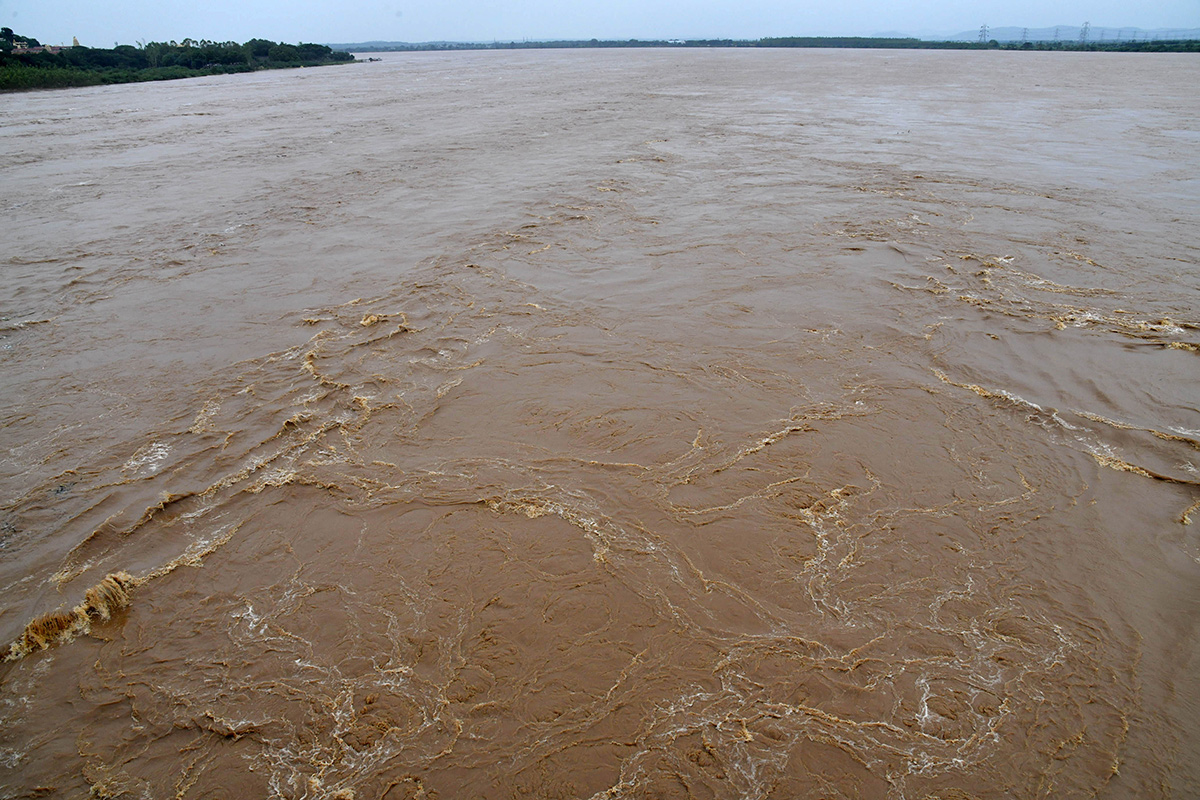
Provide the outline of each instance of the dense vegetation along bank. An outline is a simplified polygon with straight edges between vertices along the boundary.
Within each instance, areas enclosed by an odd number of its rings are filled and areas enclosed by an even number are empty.
[[[5,28],[0,31],[0,91],[96,85],[172,79],[252,71],[262,69],[316,66],[354,61],[351,53],[335,51],[326,45],[302,43],[295,46],[256,38],[244,43],[183,40],[183,42],[154,42],[138,46],[122,45],[109,49],[78,46],[58,48],[43,47],[36,39],[20,36]]]

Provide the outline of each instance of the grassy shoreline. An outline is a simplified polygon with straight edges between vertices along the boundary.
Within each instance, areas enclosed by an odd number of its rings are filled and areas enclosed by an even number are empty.
[[[65,88],[172,80],[217,75],[246,73],[266,69],[279,69],[328,65],[336,63],[353,63],[349,61],[277,64],[268,66],[242,67],[219,65],[198,69],[174,66],[133,70],[124,69],[88,70],[54,67],[36,67],[21,65],[0,65],[0,92],[28,91],[42,89]]]

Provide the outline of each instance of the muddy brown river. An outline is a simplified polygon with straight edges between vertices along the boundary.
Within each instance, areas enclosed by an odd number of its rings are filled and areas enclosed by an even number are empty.
[[[596,50],[388,54],[379,63],[0,96],[0,587],[0,797],[353,798],[769,798],[786,799],[1187,798],[1200,796],[1200,64],[1196,55],[828,50]]]

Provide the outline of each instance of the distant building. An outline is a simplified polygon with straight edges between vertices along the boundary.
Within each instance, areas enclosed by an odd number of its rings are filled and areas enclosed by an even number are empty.
[[[62,46],[46,46],[30,47],[22,42],[15,42],[12,51],[13,54],[31,54],[41,52],[58,53],[67,48]]]

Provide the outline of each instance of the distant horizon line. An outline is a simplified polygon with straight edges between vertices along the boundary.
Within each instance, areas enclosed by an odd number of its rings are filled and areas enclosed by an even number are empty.
[[[323,42],[329,45],[359,45],[392,44],[418,45],[427,44],[473,44],[551,42],[589,42],[612,43],[639,42],[683,42],[718,41],[751,42],[772,39],[909,39],[932,42],[943,41],[974,41],[979,31],[962,31],[952,34],[913,33],[896,31],[870,34],[776,34],[752,37],[711,36],[600,37],[574,36],[465,38],[461,39],[375,39],[352,42]],[[1186,34],[1185,38],[1200,38],[1200,26],[1186,27],[1141,28],[1136,26],[1112,26],[1088,25],[1089,42],[1096,35],[1121,34],[1142,35]],[[1046,32],[1061,31],[1064,39],[1076,38],[1083,29],[1082,24],[1037,27],[1007,26],[986,26],[989,33],[1008,35],[1012,32],[1032,34]]]
[[[541,42],[647,42],[732,41],[747,42],[768,39],[895,39],[902,38],[926,41],[954,41],[975,40],[979,28],[949,33],[889,31],[866,34],[774,34],[752,37],[712,36],[653,36],[611,37],[603,38],[592,36],[533,36],[449,39],[376,39],[351,42],[323,42],[330,45],[410,44],[475,44]],[[985,27],[992,33],[1006,33],[1012,31],[1026,31],[1030,33],[1048,31],[1074,31],[1074,37],[1087,25],[1090,36],[1104,33],[1159,34],[1174,33],[1200,35],[1200,25],[1185,27],[1178,26],[1149,28],[1134,26],[1114,26],[1085,23],[1038,26],[1002,25]]]
[[[1096,43],[1115,33],[1118,40],[1132,40],[1136,37],[1172,35],[1179,39],[1200,39],[1200,25],[1189,27],[1176,26],[1149,28],[1093,24],[1086,22],[1081,24],[1065,24],[1044,26],[990,25],[954,32],[924,30],[919,32],[885,31],[868,34],[775,34],[753,37],[709,36],[643,36],[601,38],[593,36],[539,36],[470,38],[402,39],[377,39],[337,42],[326,40],[320,43],[339,48],[350,48],[356,46],[401,45],[411,46],[444,44],[463,45],[481,45],[503,43],[561,42],[566,43],[594,42],[603,43],[651,42],[680,43],[706,41],[752,42],[771,39],[911,39],[926,42],[953,42],[976,41],[980,33],[987,32],[987,40],[1020,41],[1024,35],[1028,41],[1055,41],[1044,32],[1060,32],[1057,39],[1064,42],[1077,39],[1086,25],[1089,43]],[[216,39],[185,37],[194,41],[216,41]],[[139,39],[132,42],[135,47],[143,40]],[[38,42],[46,43],[39,37],[33,36]]]

